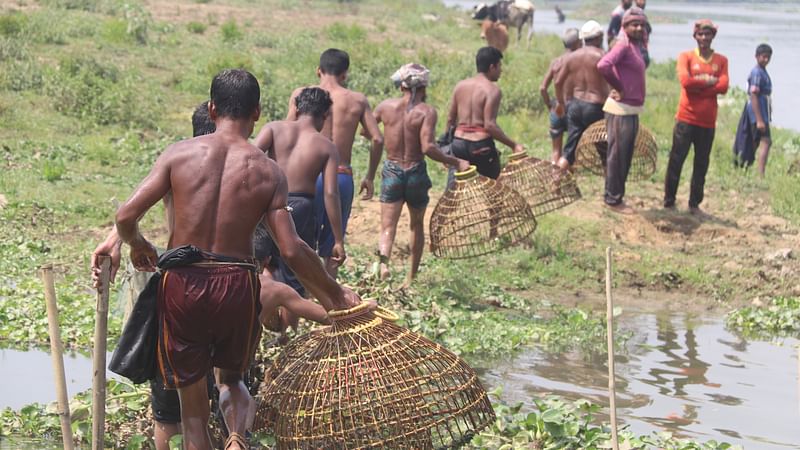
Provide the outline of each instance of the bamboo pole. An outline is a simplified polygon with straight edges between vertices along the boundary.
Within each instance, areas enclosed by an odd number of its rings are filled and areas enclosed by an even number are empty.
[[[606,252],[606,288],[607,310],[607,335],[608,357],[608,376],[609,404],[613,450],[619,450],[619,446],[616,413],[615,388],[615,372],[614,351],[613,328],[613,302],[611,289],[612,283],[612,258],[611,247],[607,247]]]
[[[65,450],[73,450],[73,438],[71,428],[70,414],[63,358],[63,346],[61,341],[56,297],[52,265],[48,264],[41,267],[41,273],[44,286],[49,329],[51,353],[57,398],[58,412],[61,424],[62,440]]]
[[[100,284],[97,295],[94,342],[93,367],[93,393],[92,416],[92,450],[100,450],[104,449],[104,431],[106,388],[106,364],[107,330],[110,281],[110,269],[111,259],[107,256],[99,256],[99,264],[101,269],[100,278]]]

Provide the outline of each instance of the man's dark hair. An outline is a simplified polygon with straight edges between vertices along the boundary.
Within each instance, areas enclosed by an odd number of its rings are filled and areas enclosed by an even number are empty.
[[[763,54],[767,54],[772,55],[773,51],[772,47],[765,43],[763,43],[759,45],[758,46],[755,53],[756,57]]]
[[[332,101],[329,94],[326,90],[316,87],[309,87],[303,89],[295,98],[295,103],[298,115],[310,115],[315,118],[322,118],[329,110],[332,104]]]
[[[265,260],[270,259],[274,252],[275,245],[266,227],[263,223],[259,222],[254,232],[253,239],[253,247],[255,260],[259,263],[264,263]],[[270,260],[267,264],[273,265],[274,261]]]
[[[476,56],[476,63],[477,71],[481,73],[487,73],[491,65],[497,65],[502,60],[503,56],[501,51],[493,47],[488,46],[479,49]]]
[[[208,108],[209,101],[205,101],[196,107],[192,116],[193,137],[205,135],[214,133],[216,129],[215,123],[210,118]]]
[[[241,69],[226,69],[217,74],[212,81],[210,93],[211,101],[215,104],[217,113],[221,117],[236,119],[246,118],[255,112],[259,105],[260,97],[260,88],[257,79],[248,71]]]
[[[344,51],[333,48],[325,50],[320,56],[319,67],[322,73],[330,75],[338,76],[346,72],[349,68],[350,62],[349,55]]]

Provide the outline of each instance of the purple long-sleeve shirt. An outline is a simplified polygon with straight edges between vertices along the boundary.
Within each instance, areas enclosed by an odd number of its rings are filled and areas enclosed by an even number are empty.
[[[608,53],[603,56],[596,66],[598,70],[610,86],[622,94],[620,102],[632,106],[640,106],[644,104],[646,90],[645,83],[645,72],[646,68],[644,60],[636,44],[625,38],[619,40]]]

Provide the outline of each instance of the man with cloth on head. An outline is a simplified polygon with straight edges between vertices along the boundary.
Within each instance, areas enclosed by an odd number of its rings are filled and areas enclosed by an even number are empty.
[[[551,98],[548,92],[548,88],[551,83],[560,70],[566,57],[581,47],[581,41],[578,30],[574,28],[568,28],[564,33],[562,39],[565,49],[564,53],[552,60],[547,72],[540,86],[539,91],[545,106],[549,109],[550,126],[549,133],[552,143],[552,152],[551,159],[553,163],[557,163],[561,156],[563,143],[563,135],[567,128],[566,118],[556,114],[557,107],[560,105],[558,98]],[[571,100],[571,95],[565,99],[567,103]],[[567,104],[562,104],[563,108],[566,108]]]
[[[569,55],[564,61],[555,81],[558,103],[557,114],[564,116],[563,102],[569,101],[569,106],[566,110],[566,118],[568,133],[568,137],[562,156],[557,163],[562,169],[569,169],[575,163],[576,149],[582,135],[587,128],[604,117],[603,106],[609,92],[608,85],[596,66],[604,54],[602,49],[603,29],[597,21],[591,20],[583,25],[580,32],[580,37],[584,42],[584,47]]]
[[[476,57],[477,74],[470,78],[460,81],[455,87],[452,95],[448,117],[447,128],[455,127],[454,139],[451,145],[452,154],[475,165],[479,174],[496,180],[501,171],[499,155],[494,140],[498,140],[509,147],[515,152],[524,152],[524,147],[507,136],[496,122],[502,95],[500,90],[496,84],[502,72],[502,51],[492,47],[484,47],[478,50]]]
[[[424,218],[429,199],[428,192],[432,185],[426,169],[425,156],[448,165],[462,171],[470,167],[467,161],[442,153],[435,143],[435,133],[437,113],[433,107],[425,103],[430,72],[425,66],[411,63],[403,66],[392,75],[391,79],[402,91],[402,97],[384,100],[375,110],[375,116],[378,123],[383,123],[387,159],[383,164],[381,191],[381,231],[379,244],[380,274],[382,280],[390,276],[388,265],[403,204],[408,204],[412,237],[411,248],[411,267],[406,279],[406,284],[410,284],[418,271],[425,242],[424,231]],[[369,173],[375,174],[381,154],[371,155]]]
[[[717,96],[726,93],[729,87],[728,64],[727,58],[717,53],[711,48],[711,44],[717,33],[717,26],[710,20],[705,19],[695,22],[693,35],[698,45],[695,49],[680,54],[676,65],[678,77],[681,85],[681,94],[673,134],[673,142],[665,179],[664,196],[663,204],[665,208],[674,208],[682,168],[689,151],[690,146],[694,145],[694,158],[690,192],[688,204],[690,212],[694,214],[700,213],[699,205],[703,201],[705,180],[714,138],[718,107]]]
[[[631,214],[635,211],[624,204],[625,186],[632,159],[639,123],[638,115],[643,111],[646,91],[645,64],[640,48],[647,19],[642,9],[632,5],[625,13],[622,22],[623,32],[620,36],[619,40],[609,52],[601,58],[597,65],[598,70],[612,88],[603,109],[606,113],[606,124],[608,144],[606,163],[606,176],[604,200],[606,206],[616,212],[624,214]]]

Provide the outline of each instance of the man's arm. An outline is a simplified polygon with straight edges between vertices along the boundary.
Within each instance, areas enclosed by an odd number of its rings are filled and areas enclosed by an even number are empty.
[[[157,254],[154,247],[143,237],[138,227],[138,223],[141,218],[151,207],[165,196],[171,190],[170,177],[170,159],[174,150],[168,148],[156,161],[149,175],[144,179],[131,196],[117,211],[115,219],[117,232],[121,240],[131,246],[131,261],[136,269],[140,271],[154,271],[157,260]]]
[[[381,159],[383,148],[382,143],[380,147],[375,146],[371,146],[369,158],[368,169],[366,174],[360,185],[359,193],[364,193],[361,200],[368,200],[372,198],[374,194],[374,179],[376,175],[377,169]],[[383,102],[376,107],[373,117],[377,127],[382,121]]]
[[[323,188],[324,194],[324,204],[331,227],[334,238],[334,245],[332,251],[332,259],[335,263],[336,267],[340,266],[346,259],[346,255],[344,245],[344,234],[342,225],[341,204],[340,193],[338,183],[338,176],[339,154],[335,144],[330,142],[327,151],[327,160],[323,172],[323,176],[324,184]]]
[[[458,110],[458,106],[456,100],[456,90],[455,88],[451,97],[446,126],[446,131],[458,125],[457,122],[458,118],[457,114]]]
[[[300,297],[297,292],[285,284],[271,280],[266,280],[262,277],[261,301],[264,309],[277,312],[277,307],[282,306],[295,315],[322,324],[329,324],[330,320],[325,309],[320,305],[310,300]]]
[[[728,61],[726,57],[721,61],[719,75],[716,85],[714,87],[714,93],[717,94],[723,95],[727,93],[729,86]]]
[[[121,248],[122,242],[118,235],[115,226],[109,233],[104,241],[97,246],[91,256],[91,265],[93,286],[100,289],[100,264],[99,260],[101,256],[111,257],[110,276],[110,282],[113,283],[116,274],[120,266],[121,260]]]
[[[265,153],[274,160],[275,159],[274,148],[274,137],[272,128],[270,123],[268,123],[263,126],[253,143],[257,147]]]
[[[291,94],[289,102],[287,115],[286,120],[291,121],[295,121],[297,118],[297,113],[295,99],[296,97],[303,88],[297,88]]]
[[[563,116],[566,103],[566,93],[564,90],[564,86],[569,75],[570,71],[570,58],[566,57],[564,61],[562,62],[561,67],[555,75],[554,84],[556,99],[558,104],[556,108],[556,113],[559,117]]]
[[[265,215],[264,221],[270,231],[280,251],[281,255],[303,285],[313,296],[317,298],[326,311],[349,308],[360,303],[360,298],[354,292],[337,284],[335,280],[328,275],[315,252],[297,235],[290,213],[286,209],[288,193],[288,185],[284,174],[279,170],[274,170],[274,178],[277,182],[276,188]]]
[[[603,56],[597,64],[597,69],[610,86],[615,90],[620,93],[624,92],[624,87],[617,75],[615,67],[619,60],[623,57],[624,51],[628,49],[628,45],[616,45],[607,53]]]
[[[554,69],[556,65],[556,59],[550,65],[546,73],[544,78],[541,83],[539,88],[539,92],[542,99],[546,108],[550,110],[552,106],[552,101],[549,95],[548,90],[549,86],[553,80],[555,73]]]
[[[425,116],[420,131],[420,140],[422,152],[428,157],[434,160],[455,168],[460,171],[468,170],[470,164],[466,161],[443,153],[438,147],[435,142],[435,131],[437,119],[437,113],[435,109],[431,107],[429,112]]]
[[[687,53],[681,53],[676,64],[676,69],[679,81],[683,88],[690,92],[699,92],[711,87],[708,83],[705,78],[696,77],[691,74],[690,65],[691,67],[691,59]]]
[[[615,39],[619,33],[621,28],[622,15],[615,14],[611,16],[607,32],[607,45],[611,48],[611,44]]]
[[[522,146],[518,144],[506,135],[496,122],[496,118],[498,113],[501,97],[501,93],[499,88],[489,92],[484,107],[484,116],[483,121],[484,127],[492,138],[498,140],[515,151],[523,151]]]

